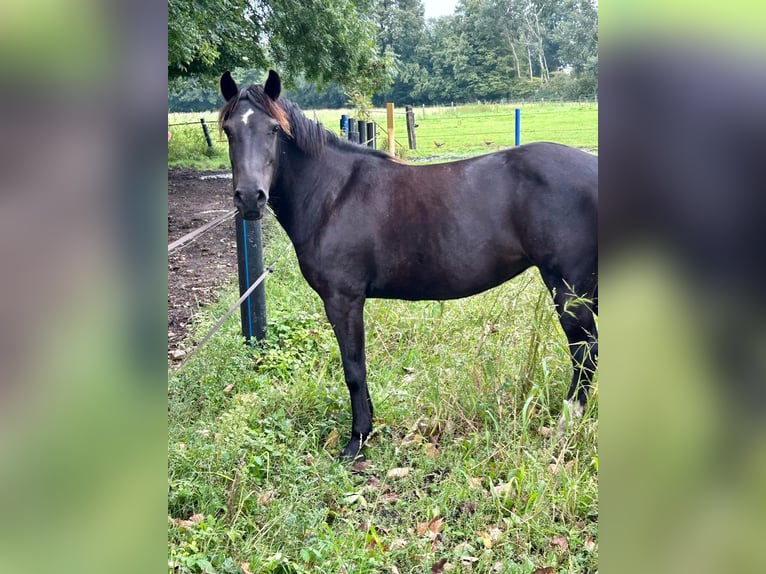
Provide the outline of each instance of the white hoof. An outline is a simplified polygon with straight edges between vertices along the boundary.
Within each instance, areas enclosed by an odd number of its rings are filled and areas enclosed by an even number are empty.
[[[565,435],[570,423],[575,422],[581,419],[584,413],[584,405],[581,405],[578,401],[571,399],[565,400],[565,407],[559,420],[557,432],[557,438],[561,438]]]

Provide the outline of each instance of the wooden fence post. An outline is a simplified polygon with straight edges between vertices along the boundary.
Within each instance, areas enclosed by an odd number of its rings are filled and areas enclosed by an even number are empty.
[[[416,151],[415,121],[413,106],[408,105],[405,107],[406,113],[406,123],[408,136],[408,140],[409,148]]]
[[[204,118],[200,118],[200,120],[204,135],[208,148],[212,149],[213,147],[213,143],[210,136],[209,131]]]
[[[387,120],[388,142],[388,151],[393,157],[395,154],[395,149],[394,126],[394,104],[390,102],[386,104],[387,112]]]

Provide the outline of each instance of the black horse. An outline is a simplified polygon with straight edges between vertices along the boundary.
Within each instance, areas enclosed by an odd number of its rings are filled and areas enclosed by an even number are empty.
[[[366,298],[445,300],[470,296],[500,284],[535,265],[554,299],[568,341],[574,370],[568,397],[582,413],[596,364],[597,345],[594,315],[597,311],[597,157],[553,143],[535,143],[461,161],[425,166],[405,165],[385,153],[344,141],[304,116],[293,103],[280,99],[281,79],[271,70],[265,85],[239,89],[227,71],[219,82],[226,102],[218,120],[228,139],[233,175],[234,203],[245,219],[260,219],[268,202],[293,243],[304,278],[321,297],[338,341],[352,408],[352,435],[341,455],[356,458],[372,430],[373,410],[366,379],[363,309]]]

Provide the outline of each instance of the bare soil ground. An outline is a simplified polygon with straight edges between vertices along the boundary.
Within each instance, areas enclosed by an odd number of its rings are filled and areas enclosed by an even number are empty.
[[[168,255],[168,355],[172,362],[183,357],[179,344],[187,334],[194,313],[201,307],[214,301],[219,290],[236,277],[236,250],[234,222],[233,218],[209,230]],[[231,179],[199,179],[204,175],[221,174],[226,172],[202,172],[185,168],[170,168],[168,172],[168,244],[232,209]]]

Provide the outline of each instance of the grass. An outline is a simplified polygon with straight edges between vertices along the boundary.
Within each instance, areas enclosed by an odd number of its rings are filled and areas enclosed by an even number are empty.
[[[168,166],[173,167],[191,167],[202,170],[231,169],[228,154],[228,145],[223,135],[219,136],[217,122],[217,112],[207,112],[203,113],[168,113],[168,129],[173,136],[168,143]],[[200,118],[205,119],[213,145],[211,149],[207,144],[201,124]]]
[[[395,112],[395,136],[398,154],[410,159],[433,160],[441,161],[471,156],[513,146],[515,139],[514,105],[488,104],[415,108],[417,150],[408,150],[404,108],[397,108]],[[521,142],[552,141],[592,151],[598,151],[598,105],[594,103],[575,103],[530,103],[517,105],[521,110]],[[225,169],[229,167],[226,140],[218,138],[215,112],[199,114],[169,114],[169,123],[173,138],[168,145],[169,166],[194,166],[199,169]],[[307,110],[305,115],[320,122],[338,134],[340,115],[349,110]],[[214,150],[208,150],[199,121],[200,117],[206,118],[214,144]],[[371,117],[384,130],[387,124],[385,110],[376,109],[371,112]],[[381,129],[378,134],[378,147],[386,148],[386,133]],[[190,121],[192,125],[171,126]]]
[[[269,573],[337,573],[454,571],[528,573],[550,566],[557,572],[595,572],[598,562],[598,511],[597,392],[584,416],[560,442],[552,437],[571,371],[565,342],[548,295],[536,271],[529,271],[495,290],[465,300],[442,302],[367,301],[366,312],[368,372],[377,428],[367,449],[368,462],[353,468],[336,460],[350,429],[350,410],[337,347],[318,298],[303,280],[291,251],[267,281],[269,334],[263,348],[244,346],[235,317],[178,373],[169,373],[168,572]],[[201,337],[237,296],[233,283],[216,304],[199,311],[189,343]],[[270,218],[265,227],[266,260],[281,252],[288,239]]]

